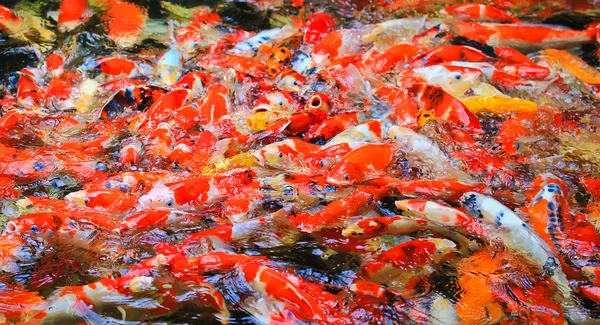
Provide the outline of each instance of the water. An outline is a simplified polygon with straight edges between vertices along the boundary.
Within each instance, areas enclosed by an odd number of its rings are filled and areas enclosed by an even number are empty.
[[[480,135],[435,111],[435,102],[408,85],[412,66],[399,64],[383,74],[362,71],[361,60],[449,21],[439,13],[450,1],[307,1],[298,6],[290,2],[158,1],[128,1],[120,11],[107,14],[115,1],[90,1],[91,14],[72,30],[64,33],[56,22],[60,1],[3,1],[23,19],[0,29],[0,111],[4,117],[17,111],[21,114],[16,124],[0,124],[0,218],[4,232],[0,237],[0,320],[11,322],[126,324],[258,324],[280,322],[327,324],[510,324],[599,323],[597,286],[584,275],[587,268],[598,268],[600,186],[597,85],[583,82],[545,52],[523,50],[535,63],[551,69],[550,77],[525,79],[517,88],[495,83],[487,76],[442,72],[438,79],[444,90],[463,101],[481,93],[486,97],[500,94],[529,101],[539,108],[537,112],[477,113],[482,131]],[[360,122],[382,120],[380,137],[351,132],[352,146],[395,142],[388,129],[403,119],[389,116],[413,104],[435,116],[418,115],[381,172],[359,164],[376,165],[387,155],[375,149],[344,169],[336,161],[316,160],[322,168],[309,165],[326,142],[323,137],[309,144],[314,152],[286,156],[299,148],[277,149],[272,159],[256,160],[265,145],[287,139],[302,140],[302,133],[286,129],[252,135],[246,124],[258,99],[278,88],[266,81],[279,77],[232,64],[244,74],[202,63],[216,42],[243,30],[256,33],[307,19],[313,11],[331,14],[338,29],[353,29],[344,49],[361,58],[313,71],[285,101],[302,108],[316,91],[333,97],[330,116],[359,110]],[[598,19],[598,11],[585,1],[486,1],[530,24],[551,24],[581,30]],[[520,227],[503,226],[505,213],[497,215],[497,224],[473,219],[483,229],[480,233],[452,218],[453,214],[487,209],[489,205],[472,207],[460,196],[470,190],[490,195],[516,213]],[[164,80],[172,68],[177,76],[200,70],[215,79],[190,90],[188,103],[175,99],[151,121],[148,113],[175,87]],[[384,223],[408,212],[395,205],[401,199],[430,200],[458,210],[446,215],[432,210],[397,229]],[[215,82],[225,85],[229,117],[201,123],[198,110]],[[468,45],[483,50],[489,62],[501,66],[494,47],[442,32],[423,40],[429,51],[441,45]],[[555,200],[565,206],[558,217],[541,203],[542,175],[551,172],[568,191]],[[154,220],[139,229],[116,232],[122,221],[149,210],[174,211],[168,218]],[[208,15],[193,34],[193,41],[176,43],[201,5],[220,16],[213,24]],[[113,56],[136,62],[133,70],[114,77],[105,71],[99,62]],[[144,16],[138,33],[115,32],[114,18],[132,9],[143,13],[126,17],[124,25]],[[189,262],[215,252],[235,253],[239,263],[224,261],[217,267]],[[343,237],[342,230],[352,224],[375,216],[386,216],[361,226],[374,232],[365,238]],[[595,41],[568,49],[596,68],[598,45]],[[36,108],[23,93],[28,68],[45,103]],[[413,98],[395,106],[383,86],[409,88]],[[279,42],[293,53],[310,52],[314,45],[305,45],[301,34]],[[44,93],[55,77],[69,84],[67,96],[52,98]],[[182,55],[181,66],[158,68],[156,63],[171,48]],[[65,57],[62,73],[49,71],[44,61],[53,52]],[[233,223],[232,235],[209,234],[186,246],[194,234],[226,227]],[[378,294],[361,292],[355,288],[363,279],[382,285]],[[373,24],[412,16],[399,25],[378,30]],[[562,257],[545,264],[523,251]],[[59,216],[25,221],[22,216],[51,211]],[[195,101],[193,117],[171,115]],[[261,46],[257,55],[262,62],[270,59],[270,46]],[[180,197],[168,192],[190,179]],[[340,169],[350,177],[363,177],[352,182],[334,176]],[[538,228],[535,217],[558,225]],[[320,216],[324,221],[313,229],[306,225]],[[129,146],[139,155],[127,162]],[[517,241],[541,237],[527,246]],[[250,276],[256,267],[266,276]],[[194,196],[189,203],[180,203],[185,195]],[[289,116],[282,108],[274,116]],[[562,277],[572,281],[562,288]],[[192,126],[179,126],[190,118]],[[227,50],[236,42],[222,43]]]

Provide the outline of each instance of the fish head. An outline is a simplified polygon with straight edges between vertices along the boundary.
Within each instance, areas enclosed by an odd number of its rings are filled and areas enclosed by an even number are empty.
[[[181,52],[174,47],[173,47],[165,53],[159,60],[157,64],[156,71],[159,78],[162,84],[169,86],[175,84],[181,75],[182,63],[183,57]]]
[[[253,113],[261,111],[282,111],[291,113],[296,111],[296,104],[294,100],[289,93],[285,92],[272,92],[260,98],[255,102],[253,109]]]
[[[283,141],[267,145],[258,151],[253,155],[263,167],[266,167],[278,169],[287,169],[301,166],[301,164],[298,160],[299,153],[292,141],[285,140]]]
[[[340,48],[342,47],[343,41],[343,33],[339,31],[334,31],[329,33],[314,47],[311,55],[315,63],[319,65],[327,65],[330,61],[338,56]]]
[[[70,193],[65,196],[65,200],[69,203],[73,205],[81,207],[85,207],[89,202],[89,198],[87,198],[87,190],[82,190]]]
[[[363,170],[360,166],[353,162],[348,162],[342,161],[336,165],[332,168],[328,175],[327,181],[334,184],[339,185],[350,185],[362,181],[366,178]]]
[[[329,113],[331,106],[332,102],[331,98],[327,95],[323,93],[315,93],[307,102],[305,107],[307,110],[310,109],[315,109],[320,110],[326,113]]]
[[[174,191],[171,187],[167,186],[161,182],[157,183],[152,190],[138,199],[137,207],[139,210],[160,209],[166,209],[175,208],[177,205]]]
[[[279,73],[275,78],[275,82],[278,88],[284,91],[300,92],[301,88],[306,82],[305,77],[299,73],[291,69],[285,69]]]

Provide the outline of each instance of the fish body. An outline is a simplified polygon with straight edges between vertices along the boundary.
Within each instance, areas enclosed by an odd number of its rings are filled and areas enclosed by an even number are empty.
[[[595,28],[591,28],[584,30],[580,30],[558,29],[553,26],[522,24],[524,23],[510,24],[482,23],[470,22],[461,22],[449,25],[448,30],[457,34],[492,46],[511,47],[526,51],[532,51],[550,48],[561,49],[595,42],[596,36],[596,32]]]
[[[510,14],[491,6],[480,4],[465,4],[463,5],[449,6],[441,10],[441,14],[446,14],[455,17],[467,20],[472,20],[482,22],[511,23],[519,22],[519,20]]]
[[[549,276],[563,292],[570,293],[570,289],[565,275],[562,270],[559,260],[544,241],[531,229],[531,227],[512,211],[494,199],[474,192],[467,192],[461,198],[461,204],[466,211],[474,217],[480,219],[486,224],[500,230],[496,233],[503,238],[503,243],[509,248],[521,253],[526,258],[530,260],[540,267],[542,273]]]

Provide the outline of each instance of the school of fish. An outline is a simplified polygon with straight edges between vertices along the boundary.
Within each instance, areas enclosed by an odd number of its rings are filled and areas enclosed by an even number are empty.
[[[264,30],[247,30],[220,16],[212,7],[194,7],[183,21],[163,19],[160,46],[138,47],[148,36],[148,8],[122,0],[64,0],[41,19],[0,4],[0,30],[5,40],[25,42],[39,61],[16,71],[0,85],[0,215],[4,220],[0,240],[0,324],[126,324],[157,323],[254,324],[430,324],[443,325],[600,324],[600,72],[594,67],[600,46],[600,25],[593,19],[578,28],[542,22],[556,9],[578,13],[597,10],[590,1],[551,2],[545,10],[526,12],[532,1],[521,0],[447,5],[427,13],[419,11],[426,1],[376,0],[356,11],[385,10],[388,19],[358,25],[305,1],[247,1],[259,11],[285,6],[290,16]],[[83,44],[94,44],[101,39],[106,43],[101,56],[92,55]],[[392,15],[409,7],[413,13],[398,19]],[[104,31],[102,35],[85,31],[90,24]]]

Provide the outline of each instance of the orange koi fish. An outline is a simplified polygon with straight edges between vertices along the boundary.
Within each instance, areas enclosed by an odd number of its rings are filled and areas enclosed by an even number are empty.
[[[509,13],[508,13],[494,7],[481,4],[464,4],[460,5],[450,6],[444,8],[440,12],[445,15],[449,15],[461,19],[482,22],[511,23],[516,23],[520,21]]]
[[[119,45],[123,47],[128,47],[134,44],[141,31],[146,18],[146,13],[144,9],[134,4],[124,1],[114,0],[109,3],[108,8],[102,15],[102,20],[107,31],[108,36]]]
[[[88,0],[63,0],[59,6],[58,25],[59,30],[63,32],[68,32],[73,30],[86,21],[92,13],[89,7]]]

